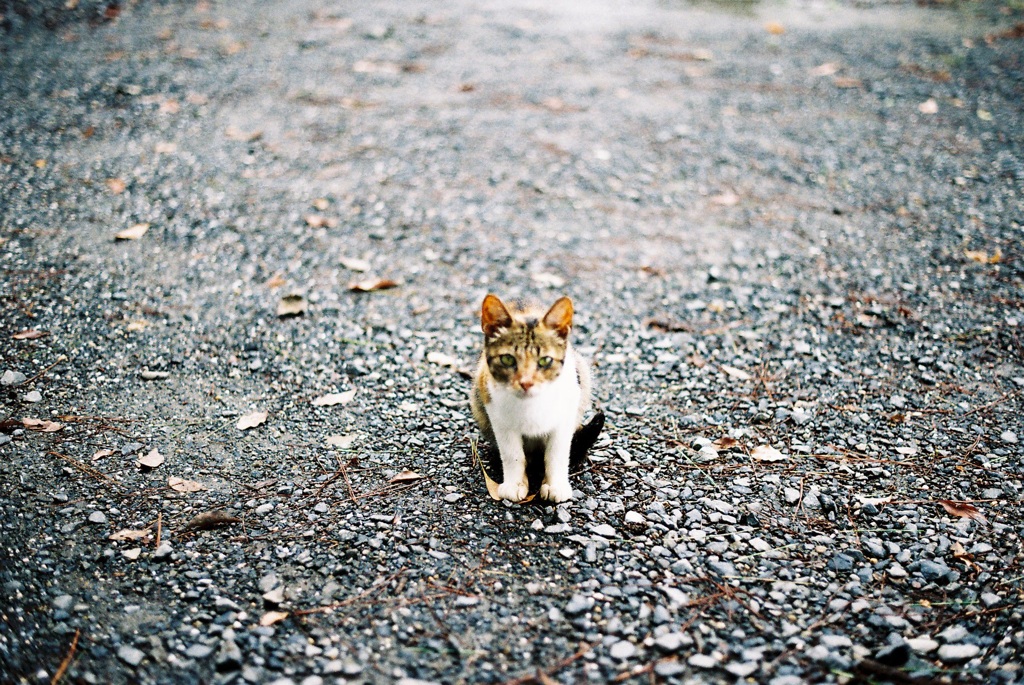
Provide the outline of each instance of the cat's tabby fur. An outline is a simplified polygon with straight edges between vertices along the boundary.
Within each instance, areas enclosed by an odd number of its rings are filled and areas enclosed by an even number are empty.
[[[569,340],[574,308],[569,298],[562,297],[548,310],[507,306],[496,296],[488,294],[481,307],[481,326],[486,338],[471,394],[472,411],[486,440],[500,452],[504,479],[498,489],[500,498],[519,502],[528,496],[529,484],[526,470],[528,457],[544,458],[544,475],[538,494],[543,499],[558,503],[572,498],[572,490],[569,481],[570,452],[575,450],[574,437],[590,404],[591,380],[588,362],[575,352]],[[596,433],[583,450],[593,444]]]

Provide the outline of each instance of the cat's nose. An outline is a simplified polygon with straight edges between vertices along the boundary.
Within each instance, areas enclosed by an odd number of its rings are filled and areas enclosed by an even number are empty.
[[[524,391],[529,391],[533,387],[534,383],[532,380],[522,379],[520,381],[520,385]]]

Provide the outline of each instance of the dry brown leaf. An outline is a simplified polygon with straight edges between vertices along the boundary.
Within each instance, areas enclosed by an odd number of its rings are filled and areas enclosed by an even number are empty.
[[[185,529],[197,529],[201,530],[210,529],[219,526],[242,522],[241,519],[233,516],[221,509],[215,509],[209,511],[203,512],[190,519],[185,525]]]
[[[271,626],[283,620],[289,616],[289,612],[275,611],[268,611],[261,617],[259,622],[260,626],[265,627]]]
[[[997,249],[993,254],[989,255],[986,251],[978,250],[965,250],[964,255],[972,261],[984,264],[992,264],[1000,262],[1002,258],[1001,250]]]
[[[313,400],[312,403],[315,406],[334,406],[340,404],[346,404],[352,400],[356,393],[356,388],[339,393],[332,393],[324,395]]]
[[[407,483],[421,480],[425,477],[415,471],[407,470],[403,470],[391,478],[389,482],[392,484],[401,483]]]
[[[361,281],[351,282],[348,287],[350,291],[361,292],[370,292],[394,288],[399,286],[399,282],[390,279],[380,278],[373,278]]]
[[[775,462],[785,460],[789,458],[773,447],[766,445],[759,445],[752,450],[750,455],[752,459],[765,462]]]
[[[110,540],[117,541],[136,540],[141,539],[150,534],[150,528],[140,530],[134,529],[123,529],[112,534],[107,538]]]
[[[144,467],[152,469],[159,467],[165,460],[164,456],[159,453],[155,448],[145,455],[139,457],[137,461],[138,465]]]
[[[91,458],[92,461],[98,461],[98,460],[114,454],[114,450],[110,449],[100,449],[93,454]]]
[[[810,75],[818,77],[831,76],[837,73],[840,67],[837,63],[827,62],[813,68],[809,71]]]
[[[37,329],[28,329],[13,334],[11,337],[16,340],[32,340],[42,338],[48,336],[50,332]]]
[[[838,88],[843,89],[853,89],[862,87],[863,83],[860,79],[852,77],[835,77],[833,80],[834,85]]]
[[[371,266],[370,262],[364,259],[344,257],[340,259],[340,264],[347,269],[356,272],[365,272],[370,270]]]
[[[150,223],[138,223],[115,234],[115,240],[137,240],[144,236],[150,227]]]
[[[729,436],[722,436],[711,443],[718,450],[728,450],[736,448],[740,444],[738,440]]]
[[[200,483],[195,481],[183,479],[175,476],[168,477],[168,486],[177,492],[186,493],[198,492],[207,488]]]
[[[722,364],[720,366],[721,370],[731,378],[742,381],[750,380],[753,376],[748,372],[728,365]]]
[[[22,425],[27,429],[40,432],[55,432],[61,430],[64,426],[63,424],[56,422],[47,420],[43,420],[35,418],[22,418]]]
[[[262,424],[267,420],[269,413],[265,411],[256,411],[240,417],[236,425],[238,430],[247,430],[258,426]]]
[[[978,508],[968,503],[948,500],[938,500],[937,502],[941,505],[946,512],[952,515],[964,518],[968,518],[983,523],[987,523],[987,519]]]
[[[307,310],[307,301],[300,295],[291,294],[281,297],[278,303],[276,313],[279,318],[293,317],[302,315]]]
[[[347,434],[345,435],[331,435],[327,436],[326,441],[328,446],[340,449],[349,449],[359,436],[356,434]]]
[[[124,180],[117,178],[110,178],[105,181],[106,185],[111,192],[115,194],[122,194],[126,189],[126,183]]]
[[[785,29],[783,25],[777,22],[770,22],[765,25],[765,30],[772,35],[781,35],[785,33]]]

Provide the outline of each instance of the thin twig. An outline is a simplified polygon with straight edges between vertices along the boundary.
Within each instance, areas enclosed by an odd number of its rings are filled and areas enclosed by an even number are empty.
[[[406,567],[403,567],[387,578],[375,584],[366,590],[359,594],[342,601],[325,606],[309,609],[299,610],[292,612],[292,616],[302,616],[323,613],[329,613],[335,609],[350,605],[368,596],[372,593],[384,587],[401,575],[406,572]]]
[[[118,488],[122,485],[112,478],[93,468],[68,456],[55,451],[49,451],[47,453],[60,458],[66,461],[81,471],[93,477],[104,481]]]
[[[38,379],[56,366],[60,363],[67,360],[66,356],[62,354],[58,357],[56,361],[51,364],[35,375],[29,378],[22,382],[22,385],[25,385],[34,381]]]
[[[157,524],[155,542],[155,547],[159,547],[161,542],[162,526],[162,512],[158,512]]]
[[[80,629],[76,629],[75,633],[68,652],[51,681],[51,685],[57,685],[64,675],[70,664],[74,656],[79,638],[80,634]]]
[[[586,654],[591,651],[591,645],[582,642],[577,652],[563,659],[550,668],[546,669],[545,675],[550,675],[564,668],[582,657]],[[543,685],[543,680],[537,676],[541,671],[510,680],[504,682],[503,685],[525,685],[526,683],[535,682]]]

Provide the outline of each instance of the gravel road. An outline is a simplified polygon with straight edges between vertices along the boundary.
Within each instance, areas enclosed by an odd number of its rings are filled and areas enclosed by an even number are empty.
[[[1024,676],[1022,531],[1024,408],[1024,11],[1019,3],[887,3],[479,0],[352,2],[144,2],[0,3],[0,683],[578,683],[1016,682]],[[576,304],[575,346],[593,359],[597,401],[608,423],[564,506],[491,501],[475,453],[466,374],[480,348],[478,306],[486,292],[548,303],[567,293]]]

